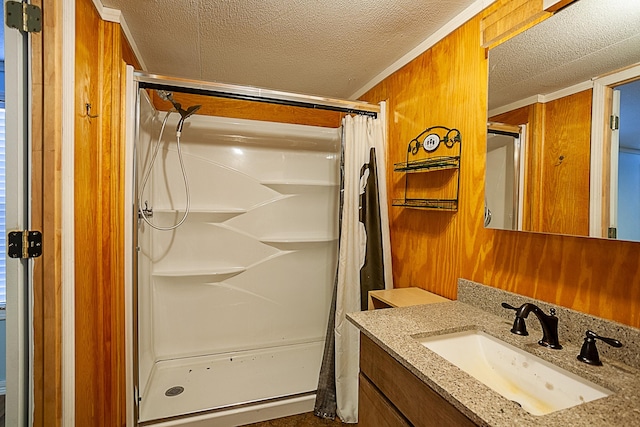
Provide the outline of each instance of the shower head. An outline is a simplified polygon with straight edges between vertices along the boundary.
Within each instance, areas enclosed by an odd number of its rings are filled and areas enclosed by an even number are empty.
[[[182,120],[184,120],[195,113],[195,112],[201,108],[201,105],[194,105],[192,106],[187,108],[187,110],[183,110],[182,108],[176,108],[181,115]],[[180,104],[177,104],[178,107],[181,107]]]
[[[195,105],[188,107],[186,111],[182,108],[181,104],[175,101],[171,92],[163,90],[157,90],[156,92],[160,98],[171,103],[176,111],[182,116],[178,123],[177,128],[177,132],[181,132],[185,120],[192,115],[201,108],[201,105]]]
[[[181,116],[176,129],[176,130],[179,134],[182,130],[183,125],[187,118],[194,114],[195,112],[201,108],[201,105],[194,105],[190,107],[188,107],[186,111],[182,109],[180,104],[176,103],[174,106]]]

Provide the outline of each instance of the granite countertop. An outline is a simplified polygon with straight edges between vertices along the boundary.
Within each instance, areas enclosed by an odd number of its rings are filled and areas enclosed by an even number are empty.
[[[640,370],[622,362],[600,356],[605,366],[591,366],[578,361],[576,357],[580,350],[581,341],[566,342],[561,337],[562,350],[554,350],[539,346],[537,342],[542,336],[535,316],[530,316],[527,323],[530,335],[520,336],[510,333],[512,321],[459,301],[453,301],[426,305],[376,310],[348,314],[347,318],[367,336],[444,398],[478,425],[489,426],[610,426],[640,426]],[[541,416],[534,416],[494,391],[420,344],[416,338],[466,330],[480,330],[615,392],[610,396]],[[605,347],[604,343],[599,343],[599,347]]]

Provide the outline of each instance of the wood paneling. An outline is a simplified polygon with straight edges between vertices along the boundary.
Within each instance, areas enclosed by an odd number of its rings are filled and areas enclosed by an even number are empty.
[[[33,260],[33,372],[29,373],[33,382],[33,427],[61,426],[62,408],[61,377],[62,369],[61,339],[62,335],[61,304],[61,213],[59,208],[61,199],[61,156],[62,134],[61,96],[62,76],[60,71],[61,61],[61,4],[57,2],[45,2],[35,0],[30,3],[43,8],[43,32],[31,34],[31,129],[32,154],[31,159],[31,228],[41,230],[43,235],[43,255]]]
[[[440,213],[390,207],[390,220],[394,282],[396,287],[417,286],[449,298],[455,298],[458,277],[462,277],[640,328],[640,243],[622,242],[573,237],[485,229],[483,225],[485,161],[485,135],[487,112],[487,63],[481,39],[480,16],[470,20],[432,48],[364,94],[363,99],[372,102],[388,100],[389,118],[387,171],[389,199],[396,197],[402,189],[401,177],[392,171],[393,163],[403,160],[407,142],[425,127],[437,124],[455,127],[461,130],[463,140],[461,170],[460,207],[457,213]],[[538,180],[529,183],[539,191]]]
[[[141,65],[135,53],[125,35],[121,29],[120,41],[121,39],[121,50],[122,58],[125,63],[134,67],[134,69],[139,70],[141,69]]]
[[[499,43],[503,42],[547,18],[553,14],[543,10],[543,0],[503,0],[488,9],[481,21],[482,37],[482,47],[489,47],[494,46]]]
[[[338,112],[320,110],[308,108],[262,103],[240,100],[182,93],[175,92],[173,96],[176,102],[182,103],[183,107],[194,105],[203,105],[197,114],[255,120],[336,128],[340,126],[343,114]],[[172,108],[171,103],[158,97],[156,91],[152,91],[153,102],[158,110],[167,111]]]
[[[458,212],[436,212],[390,207],[390,219],[394,281],[396,287],[417,286],[455,300],[455,283],[461,272],[459,250],[464,241],[462,219],[472,210],[482,217],[484,197],[473,201],[469,195],[477,193],[473,187],[484,181],[484,141],[481,148],[478,142],[486,140],[486,117],[469,112],[486,111],[486,87],[478,89],[478,74],[483,75],[486,82],[486,63],[479,42],[478,19],[474,26],[466,25],[455,31],[441,42],[373,88],[362,98],[373,103],[388,99],[389,123],[387,170],[389,200],[402,197],[404,190],[404,176],[393,172],[393,163],[404,161],[408,142],[428,126],[441,125],[459,129],[462,137],[460,203]],[[477,178],[468,174],[477,170],[480,162],[482,174]]]
[[[117,426],[125,424],[124,343],[124,286],[123,247],[124,159],[121,130],[123,69],[121,31],[119,25],[101,20],[90,0],[76,0],[76,61],[75,180],[75,204],[76,372],[76,425]],[[91,103],[91,114],[98,117],[89,118],[85,106]]]
[[[538,185],[541,190],[540,197],[536,202],[543,208],[539,220],[540,227],[531,231],[535,231],[582,236],[589,236],[589,182],[592,90],[589,90],[558,99],[544,104],[544,133],[541,164],[542,178]]]
[[[589,180],[590,158],[591,108],[592,91],[588,90],[542,104],[534,104],[492,117],[489,121],[519,125],[526,124],[528,128],[526,148],[525,182],[523,230],[582,236],[589,236]]]

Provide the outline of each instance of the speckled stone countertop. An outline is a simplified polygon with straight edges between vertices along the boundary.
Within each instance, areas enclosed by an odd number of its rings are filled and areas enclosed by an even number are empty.
[[[514,294],[462,280],[459,287],[459,301],[360,312],[348,314],[347,318],[367,336],[444,398],[478,425],[487,426],[596,426],[640,426],[640,370],[630,350],[621,354],[624,361],[605,356],[600,352],[604,366],[591,366],[576,360],[582,344],[581,336],[563,340],[562,332],[583,329],[581,321],[588,325],[592,324],[570,310],[558,313],[560,324],[564,321],[579,322],[573,327],[561,326],[560,342],[565,347],[561,350],[552,350],[536,344],[542,335],[534,315],[527,318],[528,336],[518,336],[510,333],[512,319],[493,307],[504,301],[517,305]],[[541,416],[534,416],[426,348],[415,339],[465,330],[480,330],[615,392],[610,396]],[[637,350],[640,334],[639,330],[585,315],[586,320],[599,321],[598,326],[607,330],[622,331],[624,336],[606,334],[591,326],[599,334],[616,338],[626,345],[631,339],[631,350]],[[609,346],[599,341],[598,350]],[[545,304],[529,298],[529,302]],[[485,309],[476,307],[473,301]]]

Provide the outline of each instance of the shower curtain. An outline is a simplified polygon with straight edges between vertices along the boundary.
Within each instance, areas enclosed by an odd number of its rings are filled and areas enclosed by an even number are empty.
[[[356,423],[358,418],[359,332],[346,318],[346,313],[367,309],[368,290],[392,288],[391,260],[386,190],[385,105],[381,102],[381,112],[378,119],[362,116],[346,116],[343,120],[343,155],[341,185],[339,258],[335,281],[332,308],[329,318],[323,361],[320,374],[314,413],[320,417],[333,419],[337,414],[344,423]]]

